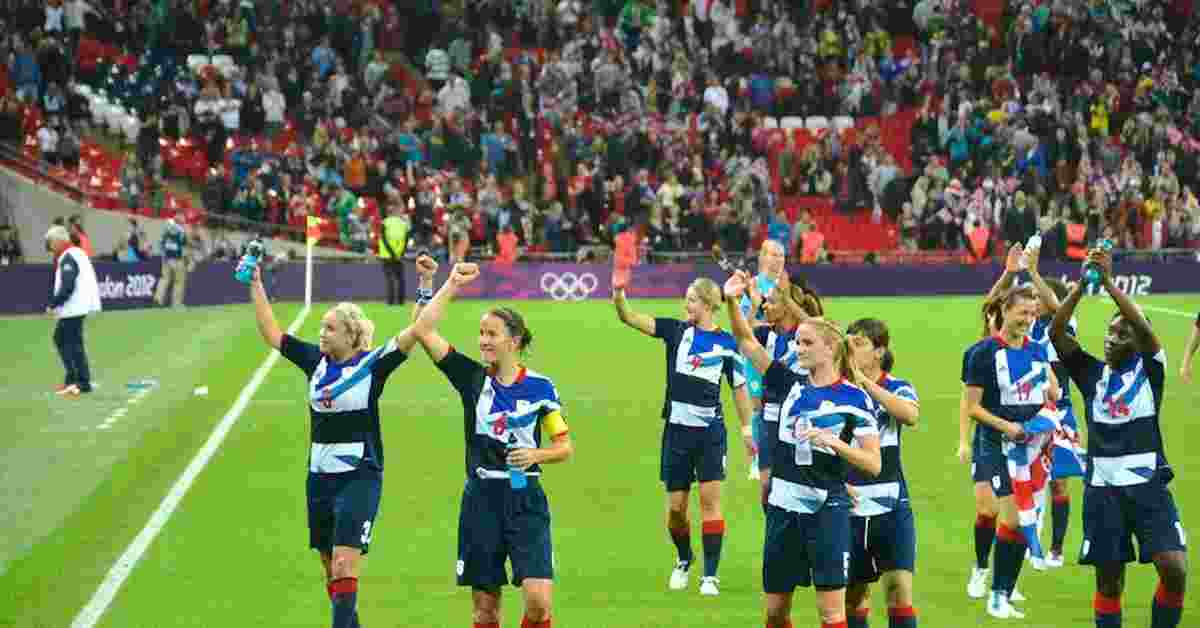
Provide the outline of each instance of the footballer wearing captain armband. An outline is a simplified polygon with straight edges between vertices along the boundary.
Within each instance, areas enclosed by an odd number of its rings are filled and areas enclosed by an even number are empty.
[[[870,584],[882,579],[887,596],[888,628],[917,628],[917,616],[913,606],[913,575],[915,571],[916,533],[907,484],[901,464],[901,435],[903,427],[916,427],[919,415],[919,402],[915,388],[908,381],[891,375],[896,360],[890,348],[890,333],[886,323],[878,319],[866,318],[853,322],[847,330],[851,354],[852,382],[868,393],[876,404],[881,454],[881,472],[874,477],[853,468],[849,470],[849,484],[854,503],[851,520],[850,581],[846,596],[847,628],[867,628],[870,611]]]
[[[307,393],[311,424],[311,442],[306,490],[310,547],[318,551],[326,578],[326,592],[332,605],[332,628],[358,628],[357,600],[361,564],[376,530],[375,520],[381,496],[384,458],[378,400],[391,373],[404,362],[417,340],[413,325],[379,347],[371,349],[374,326],[353,303],[339,303],[322,316],[319,344],[311,344],[281,331],[268,301],[259,267],[254,270],[250,287],[258,328],[265,342],[302,370],[308,379]]]
[[[511,562],[513,585],[522,588],[525,605],[521,628],[551,628],[551,599],[554,576],[549,503],[541,485],[543,465],[565,461],[574,453],[559,398],[553,381],[520,363],[534,336],[520,314],[508,308],[492,308],[480,320],[478,342],[482,363],[460,353],[435,330],[445,308],[461,288],[480,274],[476,264],[457,263],[436,296],[430,296],[435,265],[427,256],[419,265],[418,309],[414,310],[420,343],[460,396],[463,408],[466,480],[460,508],[456,570],[458,586],[471,587],[474,628],[500,628],[501,589],[509,582],[505,562]]]
[[[871,477],[878,475],[882,466],[875,404],[865,391],[846,380],[851,377],[849,349],[844,335],[836,325],[822,318],[809,318],[798,326],[795,340],[798,364],[809,371],[807,382],[781,362],[773,359],[755,338],[751,327],[733,300],[744,294],[750,277],[738,272],[726,282],[725,289],[732,328],[741,350],[764,374],[764,385],[788,390],[781,405],[777,440],[772,453],[770,486],[767,501],[763,563],[766,628],[789,628],[794,588],[813,586],[817,592],[817,608],[822,628],[846,628],[845,604],[850,562],[851,499],[846,484],[850,465]],[[859,446],[850,446],[856,438]]]
[[[1087,447],[1089,456],[1083,499],[1083,540],[1079,563],[1094,567],[1097,588],[1093,603],[1096,628],[1122,627],[1122,600],[1127,562],[1154,563],[1159,579],[1152,603],[1150,628],[1174,628],[1181,625],[1187,576],[1185,531],[1169,486],[1175,474],[1167,461],[1160,424],[1160,412],[1164,396],[1166,357],[1159,339],[1138,306],[1112,281],[1111,254],[1102,248],[1092,249],[1083,268],[1093,267],[1100,274],[1100,281],[1119,309],[1106,323],[1103,361],[1085,351],[1067,329],[1085,289],[1081,280],[1055,314],[1049,335],[1062,362],[1080,390],[1088,428]],[[1136,556],[1132,539],[1138,539]]]
[[[677,559],[669,580],[669,589],[681,590],[687,587],[689,571],[694,559],[691,543],[688,507],[691,485],[698,482],[703,536],[704,574],[700,582],[700,594],[719,595],[718,570],[725,531],[725,522],[720,508],[721,484],[726,475],[727,434],[721,400],[721,380],[725,379],[733,391],[744,444],[749,452],[753,449],[752,432],[748,423],[752,413],[735,341],[729,333],[721,330],[714,320],[722,301],[719,287],[711,280],[702,278],[694,281],[687,290],[684,302],[686,320],[655,318],[632,310],[625,299],[625,283],[614,284],[613,300],[618,317],[622,322],[646,335],[661,340],[665,347],[666,391],[662,415],[664,422],[661,451],[660,478],[667,490],[668,512],[667,527],[677,552]]]
[[[1000,300],[1004,320],[999,334],[987,339],[972,352],[966,371],[967,412],[972,419],[999,432],[1003,437],[999,459],[990,460],[987,468],[997,503],[997,524],[994,554],[995,568],[987,610],[990,615],[999,619],[1022,618],[1024,614],[1011,605],[1011,597],[1017,582],[1028,542],[1021,529],[1021,512],[1013,495],[1010,468],[1003,449],[1007,443],[1020,442],[1024,436],[1023,424],[1035,418],[1043,407],[1056,401],[1060,391],[1044,347],[1032,342],[1027,335],[1036,319],[1039,303],[1031,286],[1010,288]]]

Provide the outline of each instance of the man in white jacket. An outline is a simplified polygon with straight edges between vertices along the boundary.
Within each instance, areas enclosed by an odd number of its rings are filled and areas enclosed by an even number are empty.
[[[90,260],[83,250],[73,245],[65,227],[55,225],[45,235],[47,246],[56,261],[54,288],[47,311],[58,318],[54,336],[54,341],[66,371],[64,382],[57,392],[60,396],[73,397],[92,391],[89,366],[84,346],[83,323],[87,314],[101,311],[100,290],[95,272]]]

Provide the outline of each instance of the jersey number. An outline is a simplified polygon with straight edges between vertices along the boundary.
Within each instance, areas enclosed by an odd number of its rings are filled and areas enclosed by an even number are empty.
[[[369,544],[371,539],[372,521],[368,520],[363,522],[363,531],[361,537],[361,543],[365,545]]]
[[[1030,382],[1023,382],[1017,385],[1017,396],[1022,401],[1029,401],[1033,387]]]

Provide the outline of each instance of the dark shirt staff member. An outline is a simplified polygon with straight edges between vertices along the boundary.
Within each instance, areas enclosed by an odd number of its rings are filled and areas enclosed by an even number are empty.
[[[69,233],[65,227],[57,225],[50,228],[45,236],[47,248],[51,251],[56,264],[53,289],[46,312],[58,318],[54,334],[54,341],[66,371],[63,385],[58,388],[57,393],[62,396],[75,397],[82,393],[90,393],[92,389],[89,364],[84,345],[83,328],[84,320],[88,314],[101,311],[100,293],[96,275],[90,260],[84,251],[72,243]]]

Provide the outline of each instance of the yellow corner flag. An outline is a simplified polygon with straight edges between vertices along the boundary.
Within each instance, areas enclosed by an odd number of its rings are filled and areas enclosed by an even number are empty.
[[[321,234],[321,226],[323,222],[321,217],[309,215],[307,216],[306,233],[306,242],[308,246],[313,246],[319,241]]]

